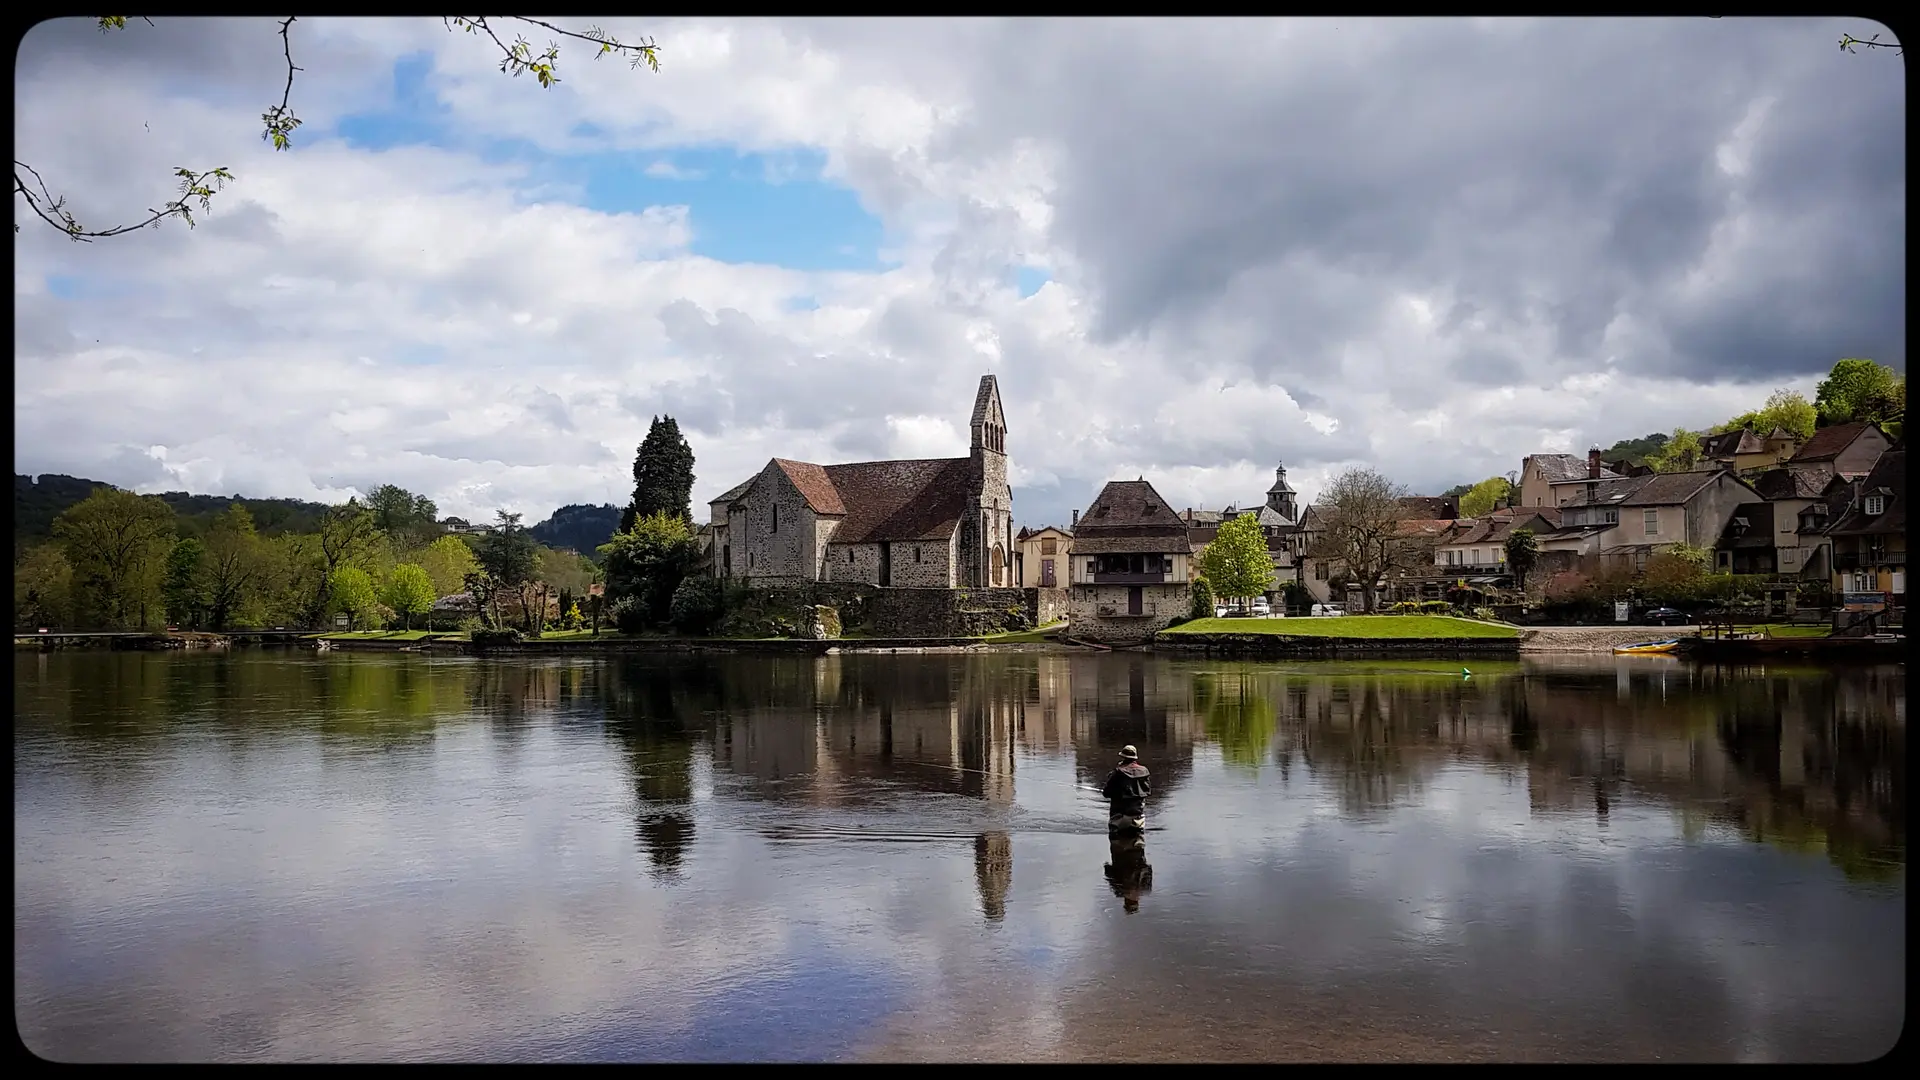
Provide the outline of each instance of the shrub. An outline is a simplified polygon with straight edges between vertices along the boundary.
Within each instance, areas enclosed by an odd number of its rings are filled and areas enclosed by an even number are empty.
[[[518,629],[510,627],[492,629],[477,629],[472,632],[471,639],[475,645],[484,646],[513,644],[522,641],[522,634]]]
[[[703,575],[694,575],[684,578],[674,590],[669,607],[669,618],[672,625],[684,633],[703,635],[710,633],[725,613],[723,588],[717,579]]]
[[[630,595],[618,598],[608,607],[607,618],[620,633],[633,634],[644,632],[650,625],[650,609],[644,599],[638,596]]]
[[[1192,595],[1189,614],[1178,623],[1195,619],[1211,617],[1214,612],[1215,601],[1210,584],[1203,578],[1196,578],[1193,583],[1191,591]]]

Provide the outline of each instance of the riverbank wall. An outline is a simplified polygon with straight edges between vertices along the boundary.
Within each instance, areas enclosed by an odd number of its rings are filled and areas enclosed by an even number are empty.
[[[1520,653],[1518,638],[1381,639],[1287,636],[1268,634],[1194,634],[1161,636],[1150,643],[1125,650],[1180,655],[1196,655],[1229,659],[1261,659],[1516,658]]]

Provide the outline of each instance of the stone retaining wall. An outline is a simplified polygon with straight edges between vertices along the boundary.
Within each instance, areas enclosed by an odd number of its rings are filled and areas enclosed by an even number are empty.
[[[1513,658],[1521,652],[1517,638],[1399,639],[1298,637],[1264,634],[1179,634],[1156,636],[1151,646],[1153,652],[1191,653],[1228,658],[1266,659],[1295,658],[1341,659],[1396,657],[1466,658]]]
[[[1694,627],[1611,626],[1607,627],[1551,627],[1521,630],[1520,652],[1525,653],[1611,653],[1615,647],[1650,641],[1695,636],[1699,631]]]

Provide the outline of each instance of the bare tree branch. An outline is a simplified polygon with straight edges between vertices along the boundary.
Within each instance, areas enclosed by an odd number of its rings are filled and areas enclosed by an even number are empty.
[[[154,226],[169,217],[180,217],[193,227],[191,200],[198,199],[202,211],[210,209],[210,198],[235,177],[225,166],[201,172],[179,167],[174,172],[180,183],[180,193],[137,223],[98,230],[86,228],[66,208],[65,198],[54,196],[39,173],[24,162],[15,159],[15,192],[36,215],[77,242],[112,237]],[[446,16],[442,20],[449,30],[459,27],[469,33],[484,33],[502,53],[501,72],[515,76],[531,73],[544,89],[559,81],[557,66],[559,45],[550,43],[544,52],[536,55],[525,39],[516,35],[511,46],[495,32],[489,19],[510,20],[545,29],[561,37],[598,45],[596,59],[611,53],[627,57],[634,69],[643,65],[658,73],[659,49],[651,38],[628,43],[616,39],[597,27],[575,32],[537,18],[516,16]],[[281,101],[262,114],[262,139],[271,143],[277,151],[291,149],[291,135],[302,123],[291,108],[291,95],[298,67],[292,58],[290,30],[298,17],[290,16],[278,22],[287,72]],[[96,21],[101,33],[126,29],[128,16],[97,16]],[[138,18],[152,26],[152,20],[143,16]]]
[[[1844,51],[1852,53],[1857,51],[1857,47],[1888,49],[1895,49],[1895,56],[1903,56],[1904,47],[1897,43],[1883,42],[1879,41],[1879,34],[1875,34],[1869,39],[1858,39],[1849,34],[1843,34],[1838,46]]]

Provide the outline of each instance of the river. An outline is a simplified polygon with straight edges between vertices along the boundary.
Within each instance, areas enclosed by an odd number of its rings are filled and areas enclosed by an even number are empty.
[[[1700,669],[1669,658],[1456,662],[1238,664],[1119,653],[494,659],[239,649],[220,653],[15,652],[15,1019],[28,1048],[59,1061],[1716,1061],[1833,1061],[1873,1059],[1894,1045],[1905,1017],[1905,667]],[[1096,790],[1127,743],[1153,773],[1144,851],[1110,847]]]

